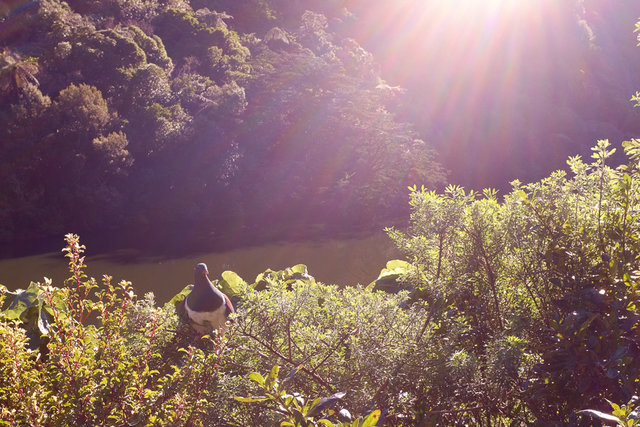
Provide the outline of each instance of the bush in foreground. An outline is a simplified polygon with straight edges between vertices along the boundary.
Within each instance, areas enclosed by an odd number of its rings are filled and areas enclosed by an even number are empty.
[[[287,386],[301,399],[303,394],[314,400],[316,396],[332,395],[349,386],[348,398],[332,400],[336,404],[353,405],[356,425],[360,414],[371,423],[376,402],[389,404],[387,388],[401,382],[409,384],[411,379],[400,362],[401,356],[419,344],[400,345],[402,340],[415,334],[417,310],[406,311],[397,307],[404,297],[318,284],[301,265],[277,272],[267,270],[251,286],[229,271],[217,283],[239,302],[239,314],[224,337],[198,337],[177,317],[174,306],[187,293],[187,288],[162,308],[155,306],[152,295],[138,299],[128,281],[113,285],[107,276],[100,283],[84,274],[83,247],[76,236],[68,235],[65,251],[70,260],[71,276],[62,288],[54,287],[48,279],[12,296],[4,288],[0,327],[0,397],[1,419],[9,425],[268,425],[278,423],[283,417],[280,410],[271,411],[267,404],[250,404],[237,398],[252,396],[259,390],[251,379],[259,372],[271,372],[274,365],[297,366],[300,370]],[[337,411],[316,410],[315,418],[338,423]],[[342,411],[342,425],[351,425],[351,413]],[[393,331],[393,325],[403,325],[403,331]],[[394,352],[384,351],[392,346],[398,349]]]
[[[500,201],[492,190],[477,195],[452,186],[442,195],[413,187],[411,194],[411,226],[407,231],[389,230],[389,234],[407,254],[407,261],[391,261],[370,286],[340,288],[316,282],[301,264],[282,271],[265,271],[251,284],[229,271],[215,282],[232,298],[238,309],[225,336],[197,337],[177,317],[174,306],[188,293],[187,287],[162,308],[156,306],[151,295],[138,299],[127,281],[114,286],[108,276],[99,282],[84,275],[83,249],[75,235],[66,236],[71,277],[59,289],[46,280],[12,296],[4,290],[0,325],[0,416],[5,424],[68,425],[391,425],[590,425],[606,418],[630,424],[640,381],[639,295],[640,259],[640,186],[638,182],[640,141],[624,143],[630,162],[614,170],[605,164],[612,151],[605,140],[598,142],[591,165],[574,158],[568,162],[574,177],[558,171],[540,182],[524,185],[514,181],[514,190]]]

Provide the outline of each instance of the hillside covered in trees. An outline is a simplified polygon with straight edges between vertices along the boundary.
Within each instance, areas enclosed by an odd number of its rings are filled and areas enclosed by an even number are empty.
[[[442,188],[446,181],[478,190],[490,186],[508,193],[510,180],[535,181],[565,165],[568,155],[587,154],[596,139],[609,138],[615,145],[640,133],[640,120],[629,99],[639,86],[634,71],[640,63],[633,31],[640,5],[631,0],[612,3],[605,0],[452,2],[403,0],[391,3],[382,1],[184,0],[99,1],[11,0],[0,5],[0,241],[60,235],[71,230],[87,236],[117,230],[117,235],[161,235],[176,229],[186,242],[228,234],[268,238],[374,227],[407,214],[407,185]]]
[[[264,229],[286,225],[290,231],[318,223],[356,226],[366,217],[375,220],[397,214],[398,206],[406,206],[406,186],[419,181],[432,185],[443,183],[444,174],[430,146],[419,138],[410,125],[395,118],[390,105],[393,94],[382,88],[373,56],[351,38],[338,38],[327,32],[327,17],[303,8],[291,10],[288,2],[124,1],[43,1],[11,2],[0,20],[0,122],[0,238],[10,239],[63,233],[66,229],[94,232],[116,227],[146,231],[175,228],[207,237],[213,232],[251,224]]]

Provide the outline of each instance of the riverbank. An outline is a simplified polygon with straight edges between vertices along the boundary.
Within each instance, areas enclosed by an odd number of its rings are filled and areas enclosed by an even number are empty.
[[[335,238],[330,237],[293,241],[282,241],[218,250],[196,250],[173,256],[146,253],[140,248],[122,247],[105,251],[97,251],[91,242],[80,241],[86,246],[87,275],[100,280],[103,275],[112,275],[114,281],[127,280],[131,281],[138,295],[153,291],[159,304],[165,302],[187,285],[192,283],[193,267],[197,262],[207,262],[212,280],[218,278],[223,271],[230,270],[235,272],[248,282],[252,282],[258,274],[268,269],[279,270],[297,264],[306,264],[310,273],[320,282],[343,285],[367,284],[375,279],[388,260],[401,257],[401,253],[382,230],[375,233],[357,234]],[[44,253],[0,260],[0,283],[11,289],[26,288],[31,281],[43,281],[45,276],[52,279],[55,286],[61,286],[68,275],[67,260],[61,251],[60,248]]]

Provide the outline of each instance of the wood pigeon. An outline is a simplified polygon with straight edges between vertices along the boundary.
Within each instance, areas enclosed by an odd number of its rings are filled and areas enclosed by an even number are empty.
[[[213,284],[209,279],[207,266],[203,262],[196,265],[194,273],[194,285],[192,290],[186,297],[184,301],[184,307],[190,322],[191,327],[200,333],[206,334],[216,330],[221,332],[225,329],[227,317],[235,311],[229,298],[216,287]]]

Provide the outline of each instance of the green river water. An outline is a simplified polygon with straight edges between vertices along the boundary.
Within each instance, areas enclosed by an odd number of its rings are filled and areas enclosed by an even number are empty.
[[[159,305],[165,302],[187,285],[192,283],[194,266],[199,262],[205,262],[208,266],[210,279],[217,279],[224,270],[236,271],[244,280],[252,283],[257,275],[267,269],[278,270],[298,264],[306,264],[310,274],[322,283],[343,285],[368,284],[375,279],[388,260],[402,257],[393,243],[384,232],[351,238],[326,239],[315,241],[276,243],[216,252],[195,253],[183,256],[150,257],[138,250],[124,249],[95,254],[87,246],[85,263],[87,275],[100,280],[104,274],[112,276],[114,284],[124,279],[131,281],[139,296],[152,291]],[[0,260],[0,283],[12,290],[27,287],[31,281],[42,282],[44,277],[52,278],[54,286],[62,286],[65,278],[69,276],[67,259],[61,251]]]

